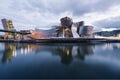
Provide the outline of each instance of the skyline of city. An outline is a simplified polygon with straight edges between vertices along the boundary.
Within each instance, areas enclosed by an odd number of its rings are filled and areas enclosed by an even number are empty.
[[[88,38],[109,37],[118,37],[116,38],[120,37],[120,30],[119,28],[115,29],[114,28],[112,29],[108,29],[96,32],[94,32],[94,26],[88,25],[86,25],[84,21],[74,22],[72,18],[68,17],[62,17],[60,20],[60,24],[58,25],[52,26],[52,28],[48,30],[42,30],[44,29],[35,28],[34,30],[30,30],[28,27],[28,30],[16,30],[18,29],[14,27],[12,20],[4,19],[6,18],[2,19],[1,20],[1,21],[3,25],[4,30],[0,29],[1,32],[5,32],[4,37],[3,35],[4,39],[24,40],[25,38],[25,40],[34,39],[49,38],[53,37],[57,37],[61,38],[59,37],[66,38],[70,37],[77,38],[81,38],[79,37],[83,38],[87,37]],[[2,40],[2,37],[1,38]]]

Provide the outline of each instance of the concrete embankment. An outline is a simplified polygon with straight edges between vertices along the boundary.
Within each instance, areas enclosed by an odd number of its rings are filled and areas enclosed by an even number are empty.
[[[0,40],[0,42],[4,42],[13,43],[98,43],[101,42],[99,43],[103,42],[103,43],[107,42],[105,43],[110,42],[120,42],[120,39],[113,39],[99,38],[51,38],[47,39],[41,39],[27,40],[19,40],[21,41],[13,40]]]

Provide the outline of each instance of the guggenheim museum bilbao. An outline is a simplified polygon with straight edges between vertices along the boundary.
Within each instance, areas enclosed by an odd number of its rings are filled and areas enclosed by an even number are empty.
[[[35,30],[20,30],[18,34],[18,31],[16,34],[16,30],[15,27],[14,27],[12,22],[11,20],[3,19],[1,20],[5,31],[6,30],[9,32],[5,32],[4,37],[4,39],[18,39],[16,40],[21,39],[26,39],[24,40],[29,39],[35,39],[50,38],[81,38],[79,37],[86,38],[92,38],[93,36],[93,26],[86,26],[84,23],[84,21],[76,22],[72,22],[74,21],[70,18],[68,17],[64,17],[60,19],[60,25],[54,26],[50,29],[48,30],[44,30],[36,28]],[[28,32],[31,34],[20,34],[23,32]],[[12,33],[10,32],[8,31],[12,31]]]

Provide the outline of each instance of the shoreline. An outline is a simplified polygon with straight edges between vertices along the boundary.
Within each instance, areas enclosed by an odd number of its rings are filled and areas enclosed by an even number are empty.
[[[0,40],[0,42],[13,43],[100,43],[98,42],[102,43],[100,42],[105,43],[113,43],[118,42],[116,43],[120,42],[120,39],[114,39],[100,38],[48,38],[44,39],[40,39],[26,40]]]

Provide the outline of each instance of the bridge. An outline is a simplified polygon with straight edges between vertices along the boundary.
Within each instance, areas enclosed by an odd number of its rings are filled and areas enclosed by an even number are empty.
[[[20,31],[16,31],[4,30],[0,29],[0,32],[6,32],[11,33],[15,33],[23,35],[32,34],[29,32]]]

